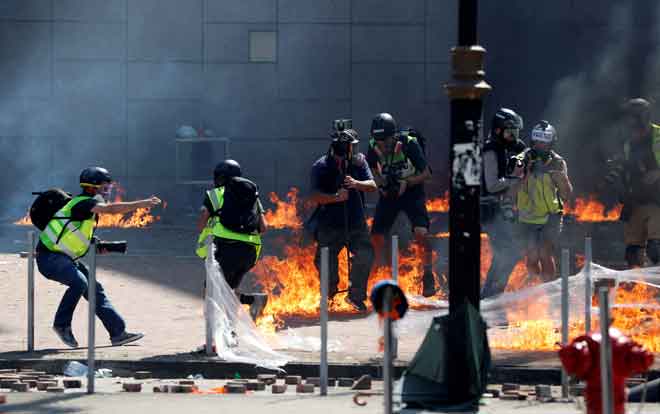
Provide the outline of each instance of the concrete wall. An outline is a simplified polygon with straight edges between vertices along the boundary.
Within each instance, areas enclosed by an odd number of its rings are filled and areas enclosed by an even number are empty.
[[[175,129],[182,123],[209,129],[232,139],[231,152],[265,191],[285,192],[290,186],[307,187],[309,164],[327,148],[327,134],[332,118],[352,117],[365,145],[370,118],[375,112],[390,111],[403,123],[418,126],[429,137],[429,152],[437,178],[432,188],[435,193],[445,186],[448,132],[448,103],[441,86],[448,78],[448,49],[455,43],[457,1],[436,0],[3,0],[0,4],[0,148],[11,166],[2,187],[18,196],[8,204],[24,207],[30,198],[26,191],[44,186],[74,184],[81,167],[96,163],[108,166],[128,190],[129,198],[159,193],[174,205],[190,202],[187,189],[174,185]],[[487,73],[496,89],[487,102],[488,118],[497,105],[524,107],[523,115],[533,118],[543,115],[556,81],[572,73],[595,53],[591,48],[608,23],[615,0],[563,0],[544,2],[482,0],[480,38],[489,51]],[[249,63],[249,39],[250,31],[276,31],[278,56],[275,63]]]

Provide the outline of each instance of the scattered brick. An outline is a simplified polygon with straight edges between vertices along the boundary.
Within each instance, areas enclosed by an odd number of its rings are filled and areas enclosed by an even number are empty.
[[[552,394],[550,385],[536,385],[535,387],[535,391],[536,399],[542,401],[548,401],[552,399]]]
[[[295,376],[291,375],[285,377],[285,384],[292,385],[296,385],[300,384],[302,380],[301,376]]]
[[[23,382],[27,383],[30,389],[31,388],[36,388],[37,384],[37,380],[24,380]]]
[[[0,394],[0,404],[2,404],[6,403],[6,396],[4,394]]]
[[[195,381],[193,380],[185,379],[187,380],[181,380],[179,381],[179,385],[195,385]]]
[[[510,391],[518,391],[520,388],[519,384],[511,383],[505,383],[503,384],[502,385],[502,393],[506,393]]]
[[[263,382],[267,385],[271,385],[276,383],[276,375],[272,374],[258,374],[257,377],[258,380]]]
[[[47,392],[54,393],[63,393],[65,388],[59,387],[54,386],[56,387],[51,386],[46,389]]]
[[[179,393],[192,393],[196,388],[196,386],[194,385],[186,384],[184,385],[179,385],[178,387],[179,389]]]
[[[351,388],[354,390],[370,390],[372,386],[372,380],[371,376],[367,374],[362,376],[355,382]]]
[[[29,385],[26,383],[18,382],[13,384],[12,384],[11,388],[13,391],[20,392],[27,392],[29,389]]]
[[[584,395],[585,385],[583,384],[575,384],[569,386],[569,394],[572,396],[582,396]]]
[[[123,390],[126,392],[141,392],[142,388],[142,383],[138,382],[127,382],[122,384]]]
[[[500,400],[513,401],[517,401],[518,399],[518,394],[510,393],[504,393],[499,396]]]
[[[296,387],[296,392],[299,393],[314,393],[314,390],[315,388],[313,384],[297,384]]]
[[[244,385],[246,385],[246,389],[252,391],[264,391],[266,383],[256,380],[253,381],[249,381],[249,382]]]
[[[11,379],[4,379],[0,380],[0,388],[7,389],[11,389],[12,384],[19,382],[18,378],[13,378]]]
[[[307,384],[311,384],[315,386],[316,387],[320,387],[320,378],[318,377],[308,377],[305,382]]]
[[[10,374],[14,374],[18,371],[15,369],[0,369],[0,375]]]
[[[79,379],[69,379],[67,378],[62,380],[64,388],[81,388],[82,386],[82,381]]]
[[[338,381],[338,386],[341,387],[352,387],[354,383],[354,382],[353,378],[339,378]]]
[[[152,373],[149,371],[138,371],[134,373],[134,379],[138,380],[151,379],[152,377]]]
[[[501,393],[499,389],[493,388],[487,388],[486,393],[492,394],[494,398],[498,398]]]
[[[58,383],[57,381],[38,381],[36,385],[38,391],[45,391],[50,387],[57,387]]]
[[[328,378],[328,386],[330,387],[334,387],[336,386],[337,380],[336,378]]]
[[[273,384],[271,388],[272,394],[282,394],[286,392],[287,388],[287,384]]]
[[[241,383],[235,383],[231,382],[229,383],[228,383],[224,386],[225,390],[228,394],[243,394],[246,392],[246,388],[245,384]]]

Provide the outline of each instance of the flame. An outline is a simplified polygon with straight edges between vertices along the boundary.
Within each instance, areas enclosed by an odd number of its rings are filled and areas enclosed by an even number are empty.
[[[299,190],[296,188],[291,188],[286,196],[286,201],[280,199],[276,193],[270,193],[270,199],[275,205],[275,211],[267,210],[265,214],[265,218],[269,227],[277,229],[290,228],[300,228],[302,225],[302,221],[298,213],[298,196]]]
[[[143,208],[139,208],[130,215],[120,214],[98,214],[99,219],[97,225],[100,228],[107,228],[111,227],[120,228],[143,228],[161,219],[159,216],[154,216],[150,213],[151,209]],[[115,184],[115,189],[116,193],[113,202],[119,202],[123,201],[122,195],[125,194],[125,190],[117,184]],[[24,217],[14,222],[13,224],[23,226],[33,225],[28,212]],[[164,201],[163,208],[165,208],[166,204]]]
[[[593,195],[591,195],[586,198],[577,198],[574,206],[566,205],[565,210],[566,214],[575,215],[577,222],[594,222],[617,221],[623,208],[622,204],[618,204],[608,212],[603,204]]]
[[[443,196],[438,198],[432,199],[426,201],[426,207],[428,212],[443,213],[447,213],[449,210],[449,193],[450,192],[446,191]]]
[[[616,307],[612,309],[612,325],[628,335],[634,340],[645,346],[649,350],[653,352],[660,352],[660,289],[655,287],[640,283],[621,283],[617,289],[615,299],[615,304],[633,304],[638,306],[622,307]]]

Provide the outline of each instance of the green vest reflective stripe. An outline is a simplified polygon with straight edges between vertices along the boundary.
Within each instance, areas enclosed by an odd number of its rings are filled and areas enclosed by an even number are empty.
[[[562,203],[558,194],[558,190],[551,177],[550,173],[546,172],[529,175],[523,183],[517,194],[517,205],[519,222],[529,224],[546,224],[550,214],[557,214],[562,212]]]
[[[652,135],[653,133],[652,142],[652,151],[653,151],[657,166],[657,168],[660,168],[660,126],[652,123]],[[626,161],[630,159],[630,143],[625,141],[624,148],[624,153]]]
[[[200,258],[206,258],[208,246],[214,237],[224,238],[224,239],[240,241],[254,245],[257,250],[257,257],[259,256],[261,248],[261,239],[259,234],[247,234],[235,232],[226,228],[222,225],[218,216],[214,214],[220,210],[224,201],[224,187],[221,187],[206,191],[211,203],[214,211],[210,212],[212,215],[209,219],[206,226],[200,234],[198,238],[196,253]]]
[[[383,173],[387,175],[389,170],[393,170],[399,178],[404,179],[412,176],[416,174],[416,171],[410,159],[407,158],[403,149],[401,151],[387,156],[383,155],[379,156],[379,162],[383,169]],[[412,142],[417,142],[417,138],[411,135],[406,135],[406,144],[410,144]],[[369,142],[370,147],[374,148],[376,145],[375,139],[371,138]]]
[[[85,255],[89,248],[93,235],[96,222],[96,216],[95,214],[89,219],[82,221],[75,221],[71,220],[71,212],[74,206],[80,202],[92,198],[88,196],[79,196],[74,198],[70,201],[55,214],[55,218],[50,221],[44,230],[40,235],[41,242],[50,250],[54,252],[63,253],[75,260]]]

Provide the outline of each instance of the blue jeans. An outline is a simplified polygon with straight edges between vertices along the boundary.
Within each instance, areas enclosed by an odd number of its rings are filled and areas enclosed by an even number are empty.
[[[59,327],[71,327],[73,314],[82,295],[87,299],[88,279],[88,270],[82,263],[74,261],[66,255],[44,249],[37,252],[36,260],[39,271],[47,278],[68,286],[55,315],[54,326]],[[113,307],[105,293],[102,285],[97,280],[96,285],[96,314],[103,323],[111,338],[119,335],[125,331],[125,322]]]

